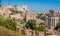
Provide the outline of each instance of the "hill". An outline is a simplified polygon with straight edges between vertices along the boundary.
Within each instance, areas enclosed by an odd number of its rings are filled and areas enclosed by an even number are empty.
[[[4,27],[0,26],[0,36],[21,36],[21,35],[14,31],[8,29]]]

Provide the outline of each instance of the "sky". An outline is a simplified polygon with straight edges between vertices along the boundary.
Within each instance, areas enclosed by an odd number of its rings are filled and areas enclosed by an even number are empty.
[[[60,0],[2,0],[2,4],[3,6],[7,6],[8,2],[9,3],[13,6],[14,5],[21,6],[25,3],[28,7],[30,10],[31,11],[41,12],[45,12],[49,10],[49,9],[57,11],[60,11]]]

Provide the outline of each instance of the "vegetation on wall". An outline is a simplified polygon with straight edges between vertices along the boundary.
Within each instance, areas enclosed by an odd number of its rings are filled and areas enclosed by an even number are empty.
[[[41,19],[45,20],[46,16],[49,16],[49,14],[38,14],[38,18]]]
[[[20,14],[24,13],[21,11],[11,10],[12,11],[11,15],[20,13]]]

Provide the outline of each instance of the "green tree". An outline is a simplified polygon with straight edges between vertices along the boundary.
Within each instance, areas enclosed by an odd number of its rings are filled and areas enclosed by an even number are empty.
[[[46,33],[46,29],[44,27],[44,36],[48,35]]]
[[[20,23],[21,24],[25,24],[25,20],[21,20]]]
[[[1,22],[4,18],[1,14],[0,16],[0,20]]]
[[[0,0],[0,7],[2,7],[1,1],[3,0]]]
[[[44,26],[41,25],[37,27],[37,29],[39,32],[44,31],[44,36],[46,36],[46,30]]]
[[[0,15],[0,26],[2,26],[12,30],[16,30],[16,22],[11,20],[12,19],[4,19],[2,15]]]
[[[6,22],[6,26],[5,27],[9,29],[17,31],[16,30],[16,24],[17,26],[16,22],[10,19],[7,19]]]
[[[48,14],[38,14],[38,18],[44,20],[47,18],[45,17],[49,15]]]
[[[60,22],[58,23],[57,23],[56,27],[60,28]]]
[[[27,26],[25,27],[33,30],[36,30],[36,20],[29,20],[26,24],[25,26]]]
[[[17,5],[14,5],[14,7],[17,7]]]
[[[44,31],[44,27],[41,25],[37,27],[37,30],[40,31]]]
[[[54,29],[57,30],[59,29],[60,31],[60,23],[59,21]]]

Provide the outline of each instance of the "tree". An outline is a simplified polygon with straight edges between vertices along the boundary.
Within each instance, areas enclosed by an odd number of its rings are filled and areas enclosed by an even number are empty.
[[[59,24],[58,22],[56,26],[59,28],[60,28],[60,21]]]
[[[46,31],[45,27],[44,27],[41,25],[37,27],[37,29],[39,32],[44,31],[44,36],[46,36]]]
[[[25,22],[25,20],[21,20],[20,23],[20,24],[24,24]]]
[[[17,5],[14,5],[14,7],[17,7]]]
[[[38,14],[38,18],[44,20],[45,20],[46,16],[48,16],[48,14]]]
[[[44,31],[44,27],[41,25],[37,27],[37,30],[40,31]]]
[[[56,30],[60,29],[60,23],[59,21],[54,29]]]
[[[0,7],[2,7],[1,0],[0,1]]]
[[[33,30],[36,30],[36,20],[30,20],[26,23],[25,27]]]
[[[1,22],[4,18],[1,14],[0,16],[0,20]]]
[[[16,30],[16,22],[11,20],[12,19],[4,19],[2,15],[0,15],[0,26],[2,26],[12,30]]]
[[[17,31],[16,30],[16,26],[17,26],[16,22],[10,19],[7,19],[6,22],[6,26],[5,27],[9,29]]]

